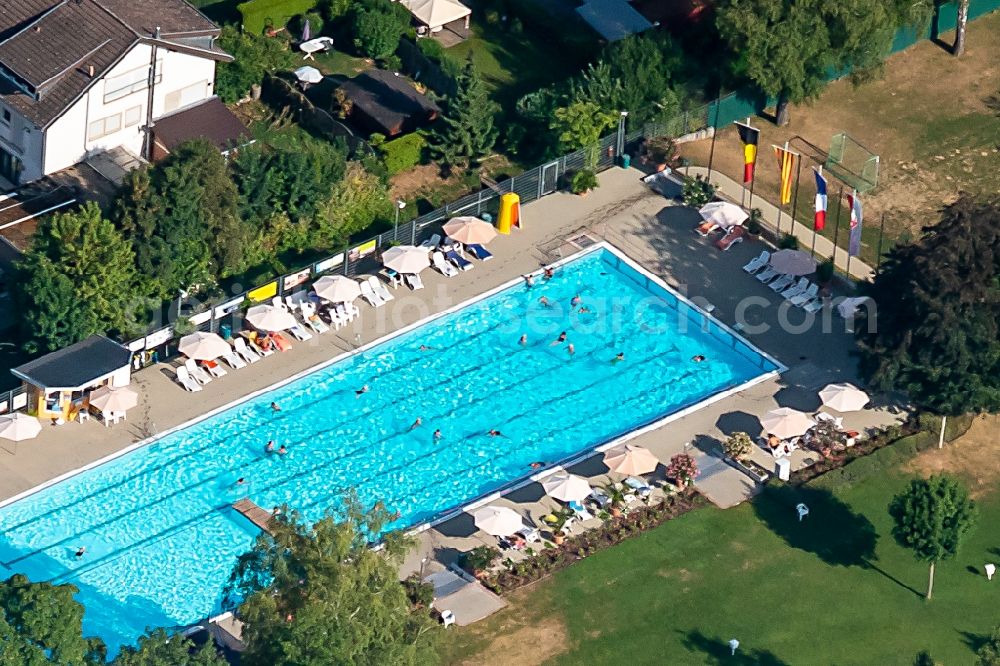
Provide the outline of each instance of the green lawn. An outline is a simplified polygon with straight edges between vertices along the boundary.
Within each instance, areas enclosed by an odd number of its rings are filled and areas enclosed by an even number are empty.
[[[922,597],[928,569],[892,541],[886,505],[906,480],[896,476],[879,478],[833,495],[808,488],[770,495],[730,510],[702,509],[569,567],[528,593],[514,594],[512,607],[478,625],[451,633],[445,652],[449,661],[485,659],[492,639],[503,634],[516,644],[516,628],[528,630],[551,617],[558,618],[566,631],[565,650],[550,661],[556,664],[883,664],[910,664],[918,651],[928,648],[935,659],[949,665],[972,664],[974,648],[1000,619],[996,583],[987,584],[981,566],[1000,557],[995,527],[1000,523],[1000,497],[995,493],[981,501],[978,527],[955,560],[939,565],[934,599],[927,603]],[[798,524],[793,504],[805,500],[812,514]],[[725,643],[734,636],[742,642],[739,655],[731,660]]]

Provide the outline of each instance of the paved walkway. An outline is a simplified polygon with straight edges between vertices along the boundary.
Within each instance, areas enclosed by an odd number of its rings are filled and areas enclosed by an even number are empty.
[[[812,228],[793,220],[786,210],[780,213],[780,233],[788,233],[793,224],[792,232],[799,241],[802,249],[811,249],[815,240],[815,251],[818,256],[828,258],[833,255],[835,246],[832,241],[819,234],[815,234]],[[836,247],[835,265],[846,273],[849,266],[851,278],[861,280],[871,280],[874,276],[874,269],[856,257],[850,257],[844,248]],[[717,185],[718,192],[738,204],[746,198],[743,185],[714,169],[711,175],[711,182]],[[779,209],[763,197],[756,195],[753,200],[753,207],[761,210],[764,221],[773,231],[779,228]],[[696,175],[708,176],[708,169],[704,167],[692,166],[688,170],[692,177]]]

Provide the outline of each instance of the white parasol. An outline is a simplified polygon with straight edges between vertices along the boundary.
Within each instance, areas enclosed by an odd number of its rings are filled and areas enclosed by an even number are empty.
[[[453,218],[443,226],[444,233],[454,240],[464,244],[487,244],[496,237],[497,233],[492,225],[476,217],[466,216]]]
[[[654,471],[659,463],[658,459],[646,448],[629,444],[607,450],[604,455],[604,462],[611,471],[631,476],[640,475]]]
[[[498,506],[487,506],[477,509],[472,513],[476,527],[494,536],[509,536],[513,534],[524,526],[522,517],[516,512],[508,507]]]
[[[586,480],[578,476],[563,471],[553,475],[542,481],[542,485],[547,494],[556,499],[567,502],[583,500],[592,493],[592,488]]]
[[[352,302],[361,295],[359,283],[352,279],[339,275],[322,277],[315,282],[313,287],[317,295],[321,298],[334,303],[341,303]]]
[[[402,245],[389,248],[382,256],[383,266],[403,274],[415,274],[430,266],[430,260],[428,250],[410,245]]]
[[[862,410],[871,398],[863,391],[850,384],[829,384],[818,393],[824,405],[839,412],[848,412]]]
[[[231,346],[217,334],[199,331],[181,338],[178,345],[178,351],[189,358],[196,360],[213,360],[232,351]]]
[[[782,439],[787,439],[800,436],[804,434],[816,424],[807,414],[787,407],[770,411],[760,420],[765,431]]]
[[[282,331],[297,325],[297,322],[292,314],[286,310],[269,304],[265,304],[252,307],[248,310],[245,318],[250,324],[259,330],[268,331]]]
[[[127,411],[138,404],[138,393],[130,387],[116,387],[104,386],[90,393],[89,404],[105,414]]]
[[[323,79],[323,75],[317,68],[310,66],[304,66],[295,70],[294,74],[299,81],[304,83],[315,84],[321,82]]]
[[[16,442],[34,438],[41,432],[41,425],[37,418],[23,413],[17,413],[0,416],[0,437],[15,441]]]

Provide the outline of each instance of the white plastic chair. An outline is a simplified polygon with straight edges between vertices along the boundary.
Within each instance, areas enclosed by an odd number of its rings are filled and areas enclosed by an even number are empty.
[[[454,613],[450,610],[442,610],[440,613],[442,623],[445,628],[449,627],[455,624],[455,618]]]

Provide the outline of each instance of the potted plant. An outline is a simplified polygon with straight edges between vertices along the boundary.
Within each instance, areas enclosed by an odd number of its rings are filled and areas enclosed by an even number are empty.
[[[683,186],[682,196],[685,204],[694,208],[699,208],[712,201],[715,195],[716,187],[698,173],[695,178],[686,180]]]
[[[698,472],[697,465],[692,456],[684,453],[680,453],[671,458],[667,467],[666,472],[667,478],[673,480],[674,484],[682,490],[692,483],[696,477]]]
[[[779,242],[779,249],[790,249],[794,250],[799,248],[799,241],[797,237],[789,233],[784,233]]]
[[[543,518],[544,522],[549,526],[552,531],[553,540],[556,545],[561,545],[565,542],[566,533],[562,530],[568,520],[575,515],[573,511],[565,509],[563,510],[557,510],[548,515]]]
[[[832,259],[828,259],[817,266],[816,275],[816,280],[820,285],[825,287],[832,281],[835,271],[835,267]]]
[[[750,212],[749,217],[744,226],[751,239],[756,240],[758,239],[763,229],[763,225],[762,223],[763,217],[761,209],[757,208],[753,208]]]
[[[573,193],[584,197],[590,190],[598,188],[598,182],[595,173],[590,169],[582,169],[574,174],[571,180],[570,188]]]
[[[494,548],[483,545],[473,549],[460,555],[459,562],[463,569],[472,573],[475,577],[480,579],[484,577],[487,571],[496,561],[500,557],[500,553]]]
[[[731,436],[727,438],[723,444],[724,451],[727,456],[736,461],[743,461],[751,452],[753,448],[753,442],[750,436],[745,432],[734,432]]]
[[[625,496],[623,491],[619,484],[615,483],[609,483],[603,488],[609,499],[609,504],[608,508],[612,517],[620,517],[623,513],[622,509],[625,504]]]

